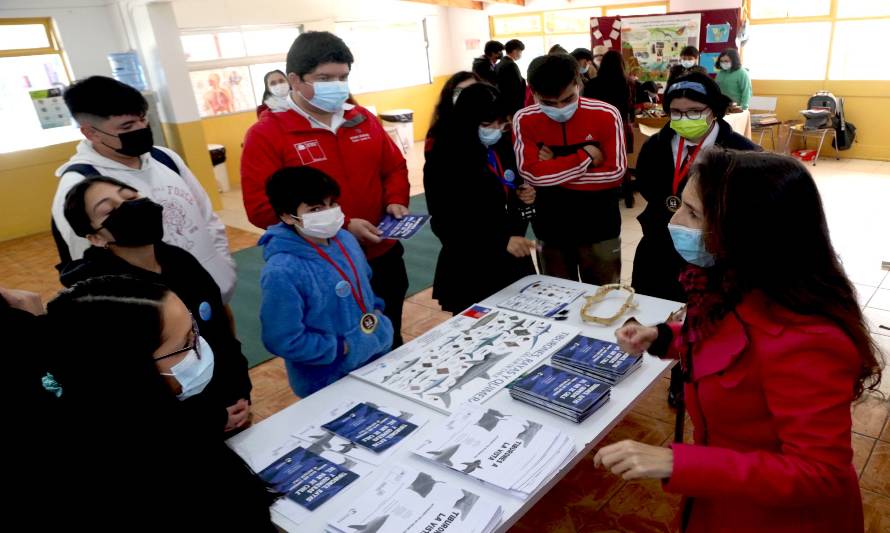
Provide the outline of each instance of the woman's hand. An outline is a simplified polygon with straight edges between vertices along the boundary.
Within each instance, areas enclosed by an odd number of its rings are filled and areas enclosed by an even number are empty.
[[[507,250],[512,256],[519,258],[530,256],[535,247],[535,242],[520,236],[513,236],[508,240]]]
[[[528,205],[530,205],[534,203],[536,197],[536,193],[535,188],[525,183],[516,189],[517,196],[519,200]]]
[[[228,415],[228,419],[224,431],[228,432],[238,428],[244,427],[249,422],[250,409],[250,405],[248,401],[244,399],[240,399],[233,405],[226,408]]]
[[[618,329],[615,334],[618,343],[622,351],[632,355],[638,355],[647,350],[658,337],[658,331],[657,327],[647,327],[637,323],[629,323]]]
[[[649,445],[629,440],[625,440],[620,442],[603,447],[598,450],[594,458],[594,463],[597,467],[602,466],[626,480],[639,479],[666,479],[672,475],[673,465],[673,449]]]

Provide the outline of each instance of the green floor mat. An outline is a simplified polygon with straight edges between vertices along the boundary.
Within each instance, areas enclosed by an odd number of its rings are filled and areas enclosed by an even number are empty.
[[[236,290],[231,303],[237,327],[238,336],[243,346],[243,351],[251,368],[274,357],[266,351],[262,342],[259,315],[261,292],[259,284],[260,273],[263,267],[262,248],[256,246],[234,253],[233,257],[237,265],[238,278]],[[432,285],[436,263],[441,245],[428,224],[410,239],[402,242],[406,250],[404,256],[409,282],[408,297],[424,290]],[[427,213],[426,199],[422,194],[410,198],[410,212]]]

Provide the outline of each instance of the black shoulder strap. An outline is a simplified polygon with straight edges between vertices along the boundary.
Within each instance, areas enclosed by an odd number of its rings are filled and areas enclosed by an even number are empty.
[[[61,174],[64,174],[68,172],[75,172],[80,174],[84,176],[84,177],[100,175],[100,172],[93,165],[82,163],[77,163],[69,166],[64,169]]]
[[[60,263],[56,265],[56,269],[60,272],[72,261],[68,245],[62,236],[53,218],[51,216],[51,231],[58,253],[60,259]],[[91,176],[95,176],[100,174],[96,168],[92,165],[83,163],[76,163],[65,168],[62,172],[63,175],[68,172],[76,172],[86,177]]]
[[[171,156],[162,150],[156,147],[152,147],[150,151],[150,156],[154,159],[162,164],[180,176],[180,170]]]

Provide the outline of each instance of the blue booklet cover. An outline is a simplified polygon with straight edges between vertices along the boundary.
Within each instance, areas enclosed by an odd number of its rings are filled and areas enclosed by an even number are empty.
[[[310,511],[316,508],[331,498],[359,477],[359,475],[301,447],[297,447],[276,461],[259,473],[259,477],[268,483],[276,490]]]
[[[430,215],[408,214],[401,219],[397,219],[390,215],[386,215],[384,219],[378,224],[378,228],[383,232],[380,238],[387,239],[398,239],[402,240],[411,238],[425,225],[430,218]]]
[[[634,356],[623,352],[617,344],[588,337],[582,335],[578,335],[552,356],[553,360],[562,362],[570,365],[595,371],[621,375],[627,373],[643,356]]]
[[[365,448],[377,452],[381,452],[398,443],[418,428],[416,425],[400,418],[384,412],[365,403],[360,403],[339,417],[323,425],[321,427]]]
[[[606,383],[547,365],[543,365],[522,376],[508,386],[512,389],[531,395],[558,406],[564,407],[573,411],[582,412],[589,410],[605,396],[610,393],[610,386]]]

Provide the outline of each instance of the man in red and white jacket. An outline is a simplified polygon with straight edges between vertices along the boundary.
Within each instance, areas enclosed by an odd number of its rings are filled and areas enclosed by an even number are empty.
[[[267,201],[265,186],[269,176],[284,167],[312,166],[332,177],[341,189],[340,204],[345,217],[344,227],[361,243],[373,272],[372,289],[385,303],[384,313],[394,325],[393,348],[401,344],[400,326],[403,303],[408,283],[403,257],[404,248],[396,240],[381,240],[377,226],[387,213],[399,218],[407,214],[410,188],[406,161],[375,116],[363,107],[345,103],[349,96],[348,79],[353,58],[350,50],[340,38],[329,32],[306,32],[297,38],[288,53],[286,66],[291,92],[287,98],[288,108],[277,111],[266,110],[246,134],[241,163],[243,199],[248,218],[256,226],[266,228],[281,221]]]
[[[538,103],[517,111],[513,121],[514,144],[520,176],[537,189],[536,214],[532,224],[536,235],[542,243],[541,263],[544,274],[576,280],[597,285],[619,282],[621,268],[620,243],[620,217],[618,189],[627,168],[624,133],[620,116],[615,107],[602,101],[580,97],[581,83],[577,61],[567,53],[539,57],[529,65],[528,82]]]

